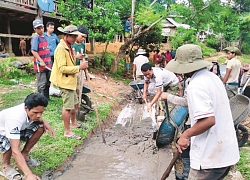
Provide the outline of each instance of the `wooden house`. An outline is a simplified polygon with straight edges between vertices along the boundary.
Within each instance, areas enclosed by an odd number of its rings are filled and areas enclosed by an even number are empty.
[[[53,16],[51,12],[47,12],[43,11],[41,7],[39,7],[37,0],[0,0],[0,37],[2,42],[4,42],[6,49],[8,53],[17,55],[21,55],[21,51],[19,49],[19,44],[20,38],[25,38],[27,46],[28,51],[30,47],[30,38],[34,30],[32,24],[33,20],[38,18],[43,20],[45,26],[47,21],[53,21],[55,24],[55,33],[57,33],[57,28],[62,23],[58,22],[63,18],[58,12],[57,3],[53,0],[54,8]],[[45,2],[49,2],[49,0],[39,0]]]

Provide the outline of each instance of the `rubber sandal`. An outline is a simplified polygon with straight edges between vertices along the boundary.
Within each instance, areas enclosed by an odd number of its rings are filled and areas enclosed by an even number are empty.
[[[82,138],[81,137],[76,135],[76,134],[71,135],[73,136],[64,136],[71,139],[81,140]]]
[[[20,173],[13,168],[9,169],[8,171],[4,172],[0,171],[0,175],[4,177],[9,180],[22,180],[22,177]]]
[[[40,165],[41,164],[40,161],[32,158],[28,158],[30,159],[26,161],[26,164],[32,167],[35,167]]]
[[[76,128],[80,128],[84,130],[88,130],[86,129],[88,128],[83,125],[81,125]]]

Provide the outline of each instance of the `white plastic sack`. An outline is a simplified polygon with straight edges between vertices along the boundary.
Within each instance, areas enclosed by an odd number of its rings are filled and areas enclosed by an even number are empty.
[[[60,90],[55,88],[54,86],[50,86],[49,91],[49,95],[60,97],[61,95],[61,91]]]

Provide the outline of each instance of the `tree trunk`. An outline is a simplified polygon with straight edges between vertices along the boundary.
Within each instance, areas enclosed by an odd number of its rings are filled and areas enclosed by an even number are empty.
[[[147,28],[143,29],[143,27],[140,27],[137,33],[131,38],[126,41],[127,42],[123,44],[120,48],[118,53],[116,57],[112,62],[111,67],[111,72],[117,72],[118,66],[121,58],[125,56],[125,53],[126,51],[132,43],[136,40],[142,35],[146,33],[148,31],[155,25],[163,19],[163,17],[160,18],[149,26]]]
[[[101,65],[104,66],[105,66],[105,58],[107,51],[107,50],[109,43],[106,43],[104,53],[102,54],[101,61]]]
[[[95,48],[95,39],[94,38],[90,38],[90,51],[95,55],[96,55]]]

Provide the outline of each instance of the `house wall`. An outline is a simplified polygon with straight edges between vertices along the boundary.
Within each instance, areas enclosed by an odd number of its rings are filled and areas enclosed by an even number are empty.
[[[33,32],[32,21],[38,17],[37,6],[36,1],[33,0],[25,1],[26,3],[24,6],[23,3],[24,1],[15,0],[9,1],[11,0],[4,1],[0,0],[0,37],[3,42],[4,42],[7,52],[12,53],[13,53],[18,56],[21,55],[21,51],[19,49],[19,42],[21,37],[25,38],[26,40],[27,48],[27,52],[30,48],[30,39],[28,38]],[[61,23],[65,23],[64,21],[60,22],[61,16],[51,16],[51,14],[46,12],[42,14],[42,18],[45,26],[48,21],[53,21],[55,24],[55,33],[58,33],[57,28],[59,26],[61,26]],[[32,2],[32,4],[27,4],[27,2]]]

